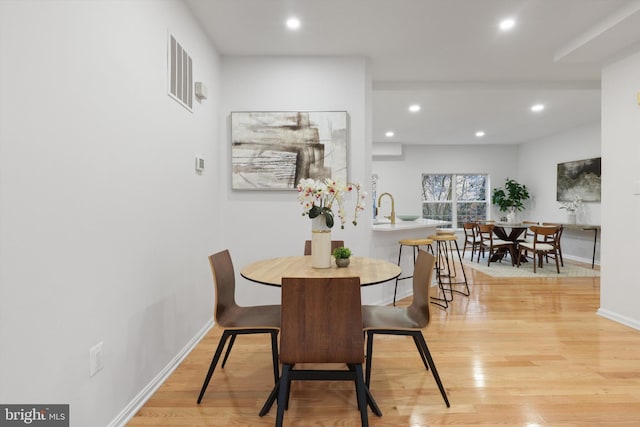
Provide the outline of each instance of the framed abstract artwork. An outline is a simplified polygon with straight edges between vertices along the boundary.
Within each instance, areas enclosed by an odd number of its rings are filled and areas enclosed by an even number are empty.
[[[347,183],[348,116],[346,111],[309,111],[305,112],[293,111],[264,111],[260,112],[231,112],[232,169],[232,190],[294,190],[301,178],[319,179],[330,178]]]
[[[585,202],[601,202],[601,157],[589,159],[567,162],[557,164],[557,201],[566,202],[575,200],[578,198]]]

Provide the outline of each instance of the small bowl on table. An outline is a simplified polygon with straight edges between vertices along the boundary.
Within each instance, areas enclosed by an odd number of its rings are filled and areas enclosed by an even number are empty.
[[[420,217],[419,215],[397,215],[397,219],[398,218],[403,221],[414,221]]]

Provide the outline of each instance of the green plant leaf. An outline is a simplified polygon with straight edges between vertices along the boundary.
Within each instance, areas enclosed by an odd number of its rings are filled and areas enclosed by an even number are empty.
[[[324,211],[325,218],[327,227],[332,228],[334,224],[334,220],[333,213],[330,208],[322,208]]]
[[[308,212],[309,218],[315,218],[321,214],[323,209],[315,205],[314,204]]]
[[[506,178],[504,188],[494,188],[492,191],[492,204],[497,205],[502,213],[509,210],[509,208],[514,208],[519,211],[523,210],[524,206],[523,201],[530,198],[526,185],[520,184],[515,180]]]
[[[332,254],[337,259],[345,258],[349,258],[351,256],[351,252],[349,248],[343,247],[339,247],[335,248]]]

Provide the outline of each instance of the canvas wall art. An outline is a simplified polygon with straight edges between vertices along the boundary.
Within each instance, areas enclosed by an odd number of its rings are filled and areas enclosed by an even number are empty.
[[[332,178],[347,183],[348,116],[346,111],[312,112],[231,112],[232,165],[232,189],[237,190],[293,190],[301,178],[321,179]]]
[[[557,166],[557,201],[573,201],[578,197],[584,202],[601,202],[601,157],[596,158],[560,163]]]

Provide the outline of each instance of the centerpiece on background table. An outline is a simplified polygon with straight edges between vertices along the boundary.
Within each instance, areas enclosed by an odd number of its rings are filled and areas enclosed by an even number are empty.
[[[301,179],[297,187],[298,193],[298,199],[303,207],[303,216],[307,214],[312,221],[312,245],[311,252],[313,268],[329,268],[331,264],[331,230],[335,223],[333,208],[337,208],[337,215],[343,230],[346,222],[344,195],[356,191],[356,203],[353,216],[352,225],[357,225],[358,214],[364,209],[364,201],[366,193],[360,191],[360,184],[343,184],[328,178],[324,180]]]
[[[518,182],[512,179],[506,178],[504,188],[494,188],[492,191],[492,204],[497,205],[501,212],[507,212],[507,222],[512,223],[516,223],[516,211],[522,211],[524,208],[524,202],[530,198],[526,185],[518,183]]]
[[[581,209],[582,203],[582,199],[576,196],[573,201],[566,202],[562,202],[562,206],[558,209],[565,209],[567,212],[567,222],[570,224],[576,224],[576,218],[577,210]]]

